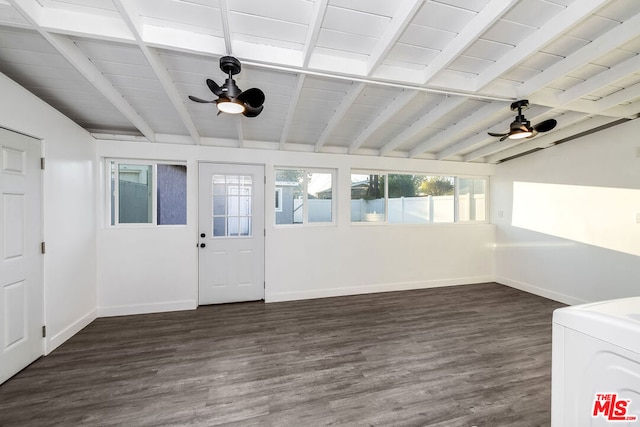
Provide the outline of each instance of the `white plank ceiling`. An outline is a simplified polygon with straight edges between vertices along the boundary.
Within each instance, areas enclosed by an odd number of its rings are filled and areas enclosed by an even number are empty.
[[[640,110],[640,0],[104,0],[0,0],[0,70],[99,138],[155,142],[430,159],[449,161],[496,163],[638,117]],[[253,118],[217,113],[216,105],[191,102],[188,95],[215,100],[205,83],[208,77],[222,85],[225,77],[217,61],[228,54],[242,61],[242,72],[234,77],[240,89],[260,88],[266,95],[263,113]],[[529,139],[500,141],[486,132],[506,132],[517,114],[510,109],[511,102],[527,98],[531,106],[522,113],[534,124],[552,118],[558,121],[557,128]]]

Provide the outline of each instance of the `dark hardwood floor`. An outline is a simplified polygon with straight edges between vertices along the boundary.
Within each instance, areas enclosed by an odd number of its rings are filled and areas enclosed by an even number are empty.
[[[486,284],[269,304],[250,303],[208,306],[192,311],[98,319],[52,353],[40,359],[0,387],[0,426],[209,426],[220,425],[245,426],[441,426],[445,427],[548,426],[550,422],[551,312],[562,304],[492,283]]]

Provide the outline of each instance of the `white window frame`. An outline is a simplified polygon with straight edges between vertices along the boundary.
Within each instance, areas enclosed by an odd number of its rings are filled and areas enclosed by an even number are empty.
[[[276,166],[274,169],[274,178],[278,170],[296,170],[303,171],[302,191],[303,195],[303,219],[302,223],[286,224],[273,224],[277,227],[289,227],[312,226],[335,226],[337,223],[337,206],[336,208],[337,201],[336,197],[337,193],[336,189],[337,179],[337,169],[319,168],[311,168],[296,166]],[[309,206],[308,199],[308,173],[316,173],[331,174],[331,222],[309,222],[308,219]],[[282,200],[280,200],[280,206],[282,206]]]
[[[160,161],[133,159],[111,158],[105,158],[106,186],[106,223],[109,228],[149,228],[153,227],[184,228],[188,224],[157,224],[157,165],[161,164],[166,165],[174,165],[187,167],[187,163],[182,161]],[[112,186],[111,173],[112,164],[115,168],[115,174],[113,182],[117,184],[119,177],[119,166],[122,164],[129,165],[152,166],[151,183],[152,187],[151,196],[151,222],[139,223],[119,223],[119,185]],[[113,199],[113,224],[111,223],[112,205]]]

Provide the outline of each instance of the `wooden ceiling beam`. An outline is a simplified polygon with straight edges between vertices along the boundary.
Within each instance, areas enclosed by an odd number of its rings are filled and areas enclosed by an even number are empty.
[[[321,148],[325,145],[329,138],[344,116],[367,85],[364,83],[354,83],[345,96],[343,100],[334,113],[315,144],[315,152],[319,152]]]
[[[436,121],[460,106],[469,99],[464,97],[451,97],[446,99],[428,112],[381,148],[380,153],[381,156],[387,155],[398,147],[402,145],[422,132]]]
[[[572,27],[586,18],[608,2],[608,0],[580,0],[572,3],[561,12],[557,14],[536,31],[533,35],[524,40],[511,52],[499,61],[496,62],[476,78],[476,90],[479,91],[497,78],[540,50],[544,46],[560,35],[566,32]]]
[[[444,50],[437,55],[428,65],[424,71],[423,80],[426,84],[436,75],[450,64],[459,56],[511,8],[519,0],[493,0],[481,10],[447,46]]]
[[[310,25],[303,51],[302,60],[302,67],[306,67],[308,66],[316,44],[318,39],[328,4],[328,0],[315,0],[313,16]]]
[[[353,154],[357,150],[376,132],[386,123],[410,103],[416,96],[418,92],[410,90],[405,90],[389,104],[381,114],[377,116],[349,146],[349,154]]]
[[[640,111],[636,106],[632,105],[630,106],[624,105],[640,98],[640,83],[636,83],[636,84],[614,93],[595,102],[597,111],[606,111],[612,108],[621,106],[628,110],[628,115],[634,114],[637,116]]]
[[[485,130],[469,137],[467,137],[463,140],[453,144],[442,150],[436,154],[436,160],[444,160],[452,157],[463,151],[467,150],[476,145],[478,145],[494,139],[487,134]]]
[[[384,33],[380,38],[368,58],[366,68],[366,75],[370,76],[384,59],[394,46],[397,41],[413,19],[416,14],[424,4],[425,0],[404,0],[392,18]]]
[[[586,65],[592,61],[631,40],[637,36],[637,29],[640,28],[640,14],[638,14],[576,51],[572,53],[562,60],[552,65],[535,76],[529,79],[518,87],[518,93],[520,98],[527,98],[531,94],[535,92],[556,80],[569,74],[573,71],[578,69]]]
[[[156,50],[148,47],[142,38],[143,28],[139,13],[136,9],[133,2],[122,0],[113,0],[114,4],[118,10],[134,36],[138,47],[144,55],[167,95],[183,124],[196,144],[200,144],[200,135],[186,107],[184,100],[174,84],[172,79],[167,69]]]
[[[453,124],[443,131],[422,142],[410,151],[409,157],[413,158],[431,149],[440,145],[447,145],[469,134],[469,126],[462,126],[462,122],[467,122],[472,123],[472,128],[478,128],[486,125],[487,120],[493,117],[499,112],[505,109],[501,103],[489,103],[463,119],[458,123]]]
[[[52,33],[41,27],[39,22],[43,15],[42,7],[36,1],[30,0],[22,1],[10,0],[12,6],[24,16],[45,40],[46,40],[115,107],[124,117],[128,120],[151,142],[155,142],[156,134],[151,127],[124,98],[120,92],[115,89],[113,85],[78,47],[71,39],[66,36]]]
[[[637,55],[627,60],[592,77],[587,80],[568,89],[557,96],[560,105],[564,105],[591,93],[599,89],[613,84],[617,81],[635,73],[640,69],[640,55]]]
[[[286,145],[293,121],[304,85],[306,74],[299,74],[298,77],[296,86],[291,96],[289,103],[287,114],[279,142],[279,146],[280,150],[284,150]]]

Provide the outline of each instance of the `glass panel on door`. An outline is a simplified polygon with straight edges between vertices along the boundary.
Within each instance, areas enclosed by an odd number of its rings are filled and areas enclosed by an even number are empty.
[[[212,235],[217,238],[226,237],[247,237],[252,236],[252,188],[253,182],[251,176],[243,175],[212,175],[212,192],[213,214],[212,223],[213,231]]]

